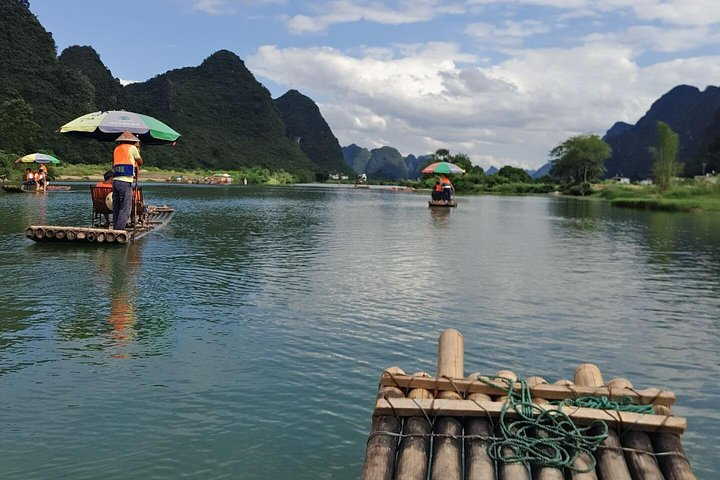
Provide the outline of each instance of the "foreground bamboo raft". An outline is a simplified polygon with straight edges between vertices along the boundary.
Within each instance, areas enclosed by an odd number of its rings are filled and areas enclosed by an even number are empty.
[[[150,206],[146,220],[135,229],[117,230],[100,227],[83,227],[61,226],[35,225],[30,226],[25,230],[26,237],[36,242],[61,242],[107,244],[125,244],[141,238],[149,233],[167,225],[173,217],[175,210],[169,207],[158,207]]]
[[[680,435],[687,427],[686,419],[672,415],[671,408],[675,401],[675,393],[651,388],[638,390],[626,379],[618,378],[605,382],[597,365],[581,364],[575,371],[573,380],[559,380],[551,384],[538,376],[525,379],[534,403],[546,410],[558,410],[557,406],[548,403],[590,397],[652,407],[652,413],[637,413],[607,409],[563,406],[562,410],[578,426],[596,425],[599,420],[608,424],[607,436],[593,452],[577,454],[570,468],[558,468],[526,462],[507,463],[490,458],[491,444],[501,437],[497,423],[507,397],[507,385],[517,392],[522,386],[514,372],[503,370],[491,377],[474,373],[464,376],[464,338],[458,331],[450,329],[442,333],[439,340],[437,376],[433,377],[423,371],[408,376],[398,367],[388,368],[381,377],[363,469],[362,478],[369,480],[416,479],[531,480],[696,480],[681,444]],[[502,447],[503,454],[514,453],[509,447]],[[507,384],[495,377],[509,378]]]

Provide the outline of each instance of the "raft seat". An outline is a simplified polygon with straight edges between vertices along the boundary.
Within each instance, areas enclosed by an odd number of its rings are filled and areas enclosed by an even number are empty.
[[[112,210],[109,205],[111,205],[113,200],[108,201],[108,194],[112,200],[112,187],[108,187],[90,186],[93,207],[92,218],[92,225],[110,225],[110,215],[112,215]],[[134,210],[137,216],[142,216],[144,212],[144,201],[141,187],[137,187],[134,192],[133,196],[134,204]]]

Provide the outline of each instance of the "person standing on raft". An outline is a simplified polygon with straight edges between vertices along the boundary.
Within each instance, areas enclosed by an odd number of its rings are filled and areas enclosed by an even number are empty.
[[[113,200],[113,229],[122,230],[126,229],[127,222],[131,212],[133,194],[132,191],[133,182],[137,175],[138,167],[143,165],[143,160],[140,155],[139,148],[140,140],[128,131],[126,131],[115,140],[121,143],[114,149],[113,162],[113,180],[112,184]]]

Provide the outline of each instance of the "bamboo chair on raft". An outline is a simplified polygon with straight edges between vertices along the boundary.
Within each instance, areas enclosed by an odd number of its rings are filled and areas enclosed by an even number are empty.
[[[92,216],[92,226],[110,226],[110,217],[112,214],[112,188],[103,186],[90,186],[93,207]],[[133,226],[139,223],[144,223],[146,215],[144,208],[144,201],[141,187],[137,187],[133,189],[133,205],[132,207],[130,221]],[[125,226],[118,228],[113,225],[113,229],[124,229]]]

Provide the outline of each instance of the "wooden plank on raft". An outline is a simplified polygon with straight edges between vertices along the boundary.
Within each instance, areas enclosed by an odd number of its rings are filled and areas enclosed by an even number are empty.
[[[498,416],[503,408],[504,402],[481,402],[469,400],[446,400],[442,399],[428,400],[417,400],[404,398],[394,399],[378,399],[375,406],[374,415],[381,415],[416,416],[426,414],[431,417],[438,416]],[[625,412],[577,407],[542,405],[545,409],[551,411],[560,409],[578,424],[586,425],[598,420],[606,422],[610,426],[652,432],[682,433],[687,427],[687,420],[682,417]],[[508,411],[505,415],[513,415],[513,411]]]
[[[642,390],[624,388],[592,387],[586,387],[574,385],[553,385],[543,384],[530,387],[531,396],[545,399],[551,401],[577,398],[586,396],[597,397],[607,397],[611,400],[618,400],[629,397],[634,404],[646,405],[650,404],[670,406],[674,404],[676,399],[674,392],[670,391],[663,391],[653,388]],[[421,388],[431,391],[458,391],[462,393],[483,393],[487,395],[505,395],[504,387],[487,384],[477,380],[438,378],[421,378],[404,375],[395,375],[383,374],[380,380],[380,386],[394,386],[400,388]],[[521,384],[515,383],[513,387],[515,392],[520,392]]]

